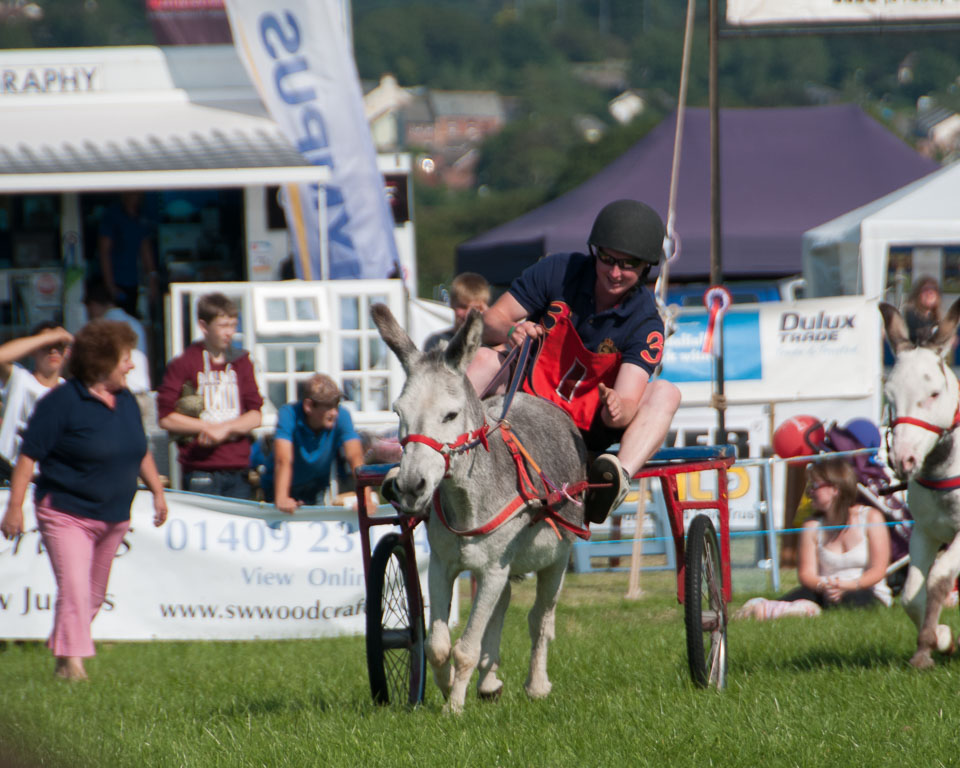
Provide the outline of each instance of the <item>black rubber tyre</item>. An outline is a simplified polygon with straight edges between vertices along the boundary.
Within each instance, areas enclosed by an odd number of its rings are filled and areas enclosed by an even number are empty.
[[[408,579],[408,564],[409,556],[399,535],[392,532],[381,539],[373,552],[367,586],[366,643],[368,670],[373,700],[377,704],[416,705],[421,703],[424,695],[426,662],[424,645],[425,629],[423,610],[419,581]]]
[[[722,689],[726,686],[727,664],[727,625],[726,606],[724,602],[720,555],[717,537],[713,524],[709,517],[701,514],[695,517],[690,526],[685,549],[685,599],[684,608],[689,668],[694,682],[697,686]]]

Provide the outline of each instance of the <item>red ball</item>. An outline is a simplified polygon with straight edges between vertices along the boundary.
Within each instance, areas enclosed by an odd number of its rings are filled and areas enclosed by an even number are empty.
[[[779,425],[773,434],[773,447],[775,454],[782,458],[789,458],[815,454],[825,438],[825,431],[821,422],[813,416],[805,415],[800,415],[792,417]]]

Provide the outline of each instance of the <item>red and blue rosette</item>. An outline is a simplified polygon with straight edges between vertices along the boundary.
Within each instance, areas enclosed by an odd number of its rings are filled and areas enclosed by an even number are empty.
[[[706,354],[715,354],[715,332],[718,321],[732,302],[732,295],[725,287],[717,285],[709,287],[704,295],[704,304],[709,313],[707,327],[702,348],[702,352]]]

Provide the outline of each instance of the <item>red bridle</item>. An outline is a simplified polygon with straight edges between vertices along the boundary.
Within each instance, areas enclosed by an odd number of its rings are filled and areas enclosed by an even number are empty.
[[[891,431],[897,426],[901,424],[916,426],[935,433],[940,436],[950,431],[960,425],[960,398],[951,424],[949,427],[943,427],[918,419],[911,417],[900,417],[896,418],[890,422],[889,427]]]
[[[411,434],[399,440],[402,448],[411,442],[424,444],[441,454],[445,463],[445,476],[449,474],[450,458],[452,454],[466,453],[477,445],[481,445],[489,452],[488,436],[489,428],[485,422],[480,428],[460,435],[453,441],[449,443],[441,443],[428,436],[420,434]]]

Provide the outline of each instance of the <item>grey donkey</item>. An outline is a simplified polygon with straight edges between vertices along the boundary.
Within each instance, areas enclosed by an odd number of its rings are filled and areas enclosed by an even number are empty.
[[[426,354],[418,350],[384,304],[372,307],[373,318],[383,340],[398,357],[408,378],[393,408],[399,416],[400,441],[420,435],[445,447],[486,424],[490,427],[489,451],[481,444],[466,451],[438,449],[422,442],[406,441],[394,486],[402,508],[411,514],[431,512],[427,526],[431,555],[428,571],[430,622],[426,653],[437,683],[446,700],[445,712],[461,712],[472,673],[479,666],[478,694],[483,698],[498,697],[503,684],[497,675],[501,632],[511,593],[511,577],[536,572],[536,598],[528,617],[532,649],[525,690],[532,699],[546,697],[552,688],[547,673],[547,648],[554,635],[554,615],[574,536],[569,530],[539,519],[540,505],[537,501],[520,505],[515,513],[493,530],[472,535],[454,533],[481,529],[517,497],[517,469],[496,427],[502,408],[502,395],[481,402],[464,373],[481,342],[482,318],[473,310],[450,343]],[[586,479],[586,448],[569,415],[549,402],[517,393],[507,413],[510,428],[554,485],[578,483]],[[464,571],[473,572],[477,586],[468,621],[459,639],[452,644],[448,622],[455,579]],[[577,526],[583,522],[582,506],[569,499],[554,507],[562,517]],[[435,493],[446,523],[434,512]]]

